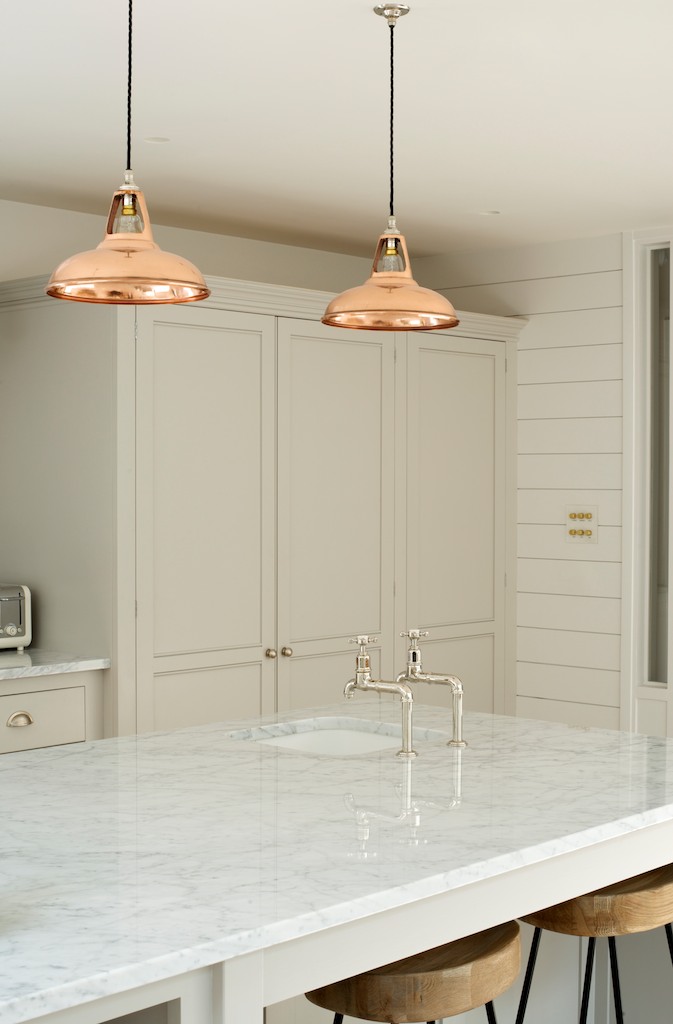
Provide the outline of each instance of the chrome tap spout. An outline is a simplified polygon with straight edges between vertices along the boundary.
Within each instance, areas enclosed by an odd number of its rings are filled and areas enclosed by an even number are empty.
[[[464,690],[462,681],[456,675],[424,672],[422,666],[420,648],[418,642],[421,636],[428,636],[427,631],[423,631],[410,629],[408,633],[403,633],[399,635],[409,637],[410,641],[407,653],[407,669],[396,677],[396,682],[400,684],[408,684],[416,682],[422,682],[433,684],[448,685],[452,692],[452,704],[453,734],[448,746],[463,747],[467,746],[462,734],[463,702],[463,696]]]
[[[359,644],[359,651],[356,657],[356,672],[355,677],[347,682],[343,691],[346,699],[352,699],[356,690],[369,691],[380,693],[388,693],[400,697],[402,704],[402,748],[396,755],[402,758],[411,759],[417,756],[413,749],[412,734],[413,691],[409,685],[403,681],[390,681],[373,679],[371,675],[371,666],[370,657],[366,647],[368,643],[375,642],[376,638],[364,635],[353,638],[350,642]]]

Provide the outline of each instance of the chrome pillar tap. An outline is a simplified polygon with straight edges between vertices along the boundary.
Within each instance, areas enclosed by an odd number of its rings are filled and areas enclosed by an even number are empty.
[[[378,642],[377,638],[366,635],[359,635],[348,642],[359,644],[359,650],[356,656],[356,670],[355,677],[348,682],[344,689],[344,696],[348,699],[352,699],[355,690],[372,691],[380,693],[389,693],[400,697],[402,704],[402,749],[396,753],[398,757],[410,759],[417,756],[412,744],[412,725],[413,693],[410,686],[402,681],[394,681],[376,680],[372,678],[370,656],[366,645]]]
[[[409,646],[407,652],[407,665],[406,670],[397,676],[396,682],[409,684],[415,682],[448,685],[452,691],[453,735],[448,745],[458,747],[467,747],[462,735],[462,713],[463,683],[457,676],[423,672],[422,661],[419,639],[429,635],[428,631],[422,631],[418,629],[411,629],[407,632],[402,632],[400,636],[409,638]]]

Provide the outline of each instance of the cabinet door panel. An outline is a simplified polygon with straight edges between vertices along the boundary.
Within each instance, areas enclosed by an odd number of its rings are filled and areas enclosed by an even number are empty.
[[[495,385],[494,358],[488,355],[455,352],[423,346],[418,355],[418,446],[411,459],[418,464],[420,484],[414,496],[418,551],[418,615],[423,623],[453,623],[493,618],[494,565],[495,463],[494,417],[495,413]]]
[[[230,652],[234,661],[262,659],[265,647],[274,645],[274,320],[268,317],[204,309],[170,307],[161,311],[138,311],[137,394],[138,444],[137,511],[139,728],[153,728],[163,713],[150,692],[144,698],[140,690],[153,673],[172,668],[175,656],[191,655],[200,669],[207,652],[214,667],[227,662],[224,652]],[[274,672],[272,664],[263,665],[273,705]]]
[[[255,716],[262,712],[262,676],[260,663],[249,665],[223,666],[186,672],[157,674],[154,679],[154,729],[168,730],[200,725],[218,721],[226,721]]]
[[[504,710],[505,555],[507,504],[505,471],[508,431],[505,378],[505,346],[500,343],[438,334],[408,337],[407,384],[407,476],[403,513],[406,517],[406,609],[396,619],[400,630],[416,627],[431,630],[430,642],[423,642],[424,666],[429,670],[469,677],[468,707],[475,710],[500,711]],[[431,703],[448,703],[449,696],[438,688],[424,687],[418,697]]]
[[[228,329],[209,329],[181,324],[156,324],[154,363],[154,527],[155,655],[220,647],[225,632],[243,646],[261,643],[261,595],[258,583],[261,570],[260,528],[261,522],[261,412],[258,399],[262,357],[260,333]],[[225,387],[233,377],[236,387]]]
[[[383,635],[392,668],[394,548],[393,544],[394,448],[393,414],[394,360],[393,339],[370,332],[337,330],[312,322],[280,320],[278,340],[278,646],[290,645],[297,655],[349,652],[348,638],[359,633]],[[278,658],[279,707],[294,706],[308,694],[290,681],[289,659]]]

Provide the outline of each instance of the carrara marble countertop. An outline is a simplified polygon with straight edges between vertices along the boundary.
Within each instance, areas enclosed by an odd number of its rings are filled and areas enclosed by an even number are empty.
[[[105,669],[110,668],[110,658],[87,656],[49,651],[28,647],[21,652],[9,649],[0,651],[0,681],[14,679],[63,674],[81,671]]]
[[[0,758],[0,1023],[12,1024],[309,936],[312,942],[327,930],[446,894],[450,897],[481,882],[519,893],[507,910],[531,911],[539,867],[572,862],[567,859],[595,847],[601,849],[604,883],[633,873],[633,862],[606,857],[624,837],[640,836],[640,869],[671,859],[658,845],[673,821],[673,741],[468,712],[465,719],[466,750],[446,747],[451,725],[446,710],[415,707],[416,762],[402,763],[390,750],[349,757],[322,757],[279,749],[229,734],[261,736],[275,723],[326,714],[367,720],[372,731],[399,722],[399,703],[357,697],[349,703],[240,723],[222,724],[10,755]],[[563,898],[579,883],[565,871]],[[444,731],[444,739],[426,739],[428,729]]]

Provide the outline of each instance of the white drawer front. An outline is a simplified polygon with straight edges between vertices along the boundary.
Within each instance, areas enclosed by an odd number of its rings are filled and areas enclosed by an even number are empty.
[[[18,694],[0,695],[0,753],[5,753],[32,749],[52,745],[79,742],[85,740],[85,687],[73,687]]]

